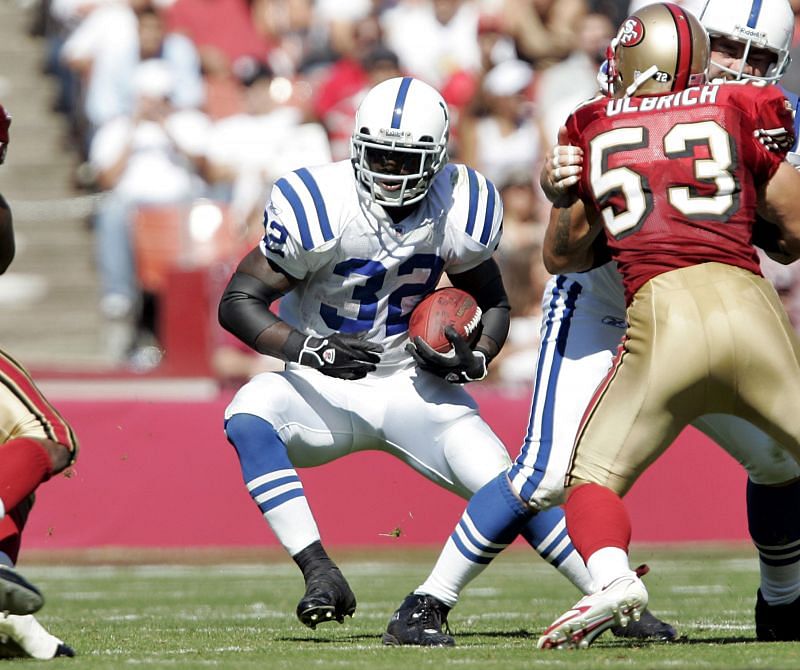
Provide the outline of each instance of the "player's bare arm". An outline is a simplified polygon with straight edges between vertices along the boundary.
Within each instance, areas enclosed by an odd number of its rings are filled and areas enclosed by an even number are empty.
[[[796,197],[800,184],[800,174],[790,164],[783,162],[759,195],[759,204],[758,213],[766,219],[776,224],[781,231],[781,238],[778,242],[779,251],[790,257],[797,258],[800,254],[800,202]]]
[[[581,201],[567,209],[556,207],[552,208],[543,246],[543,256],[545,267],[550,274],[560,274],[585,271],[594,265],[594,241],[602,230],[602,219],[592,210],[587,210]]]

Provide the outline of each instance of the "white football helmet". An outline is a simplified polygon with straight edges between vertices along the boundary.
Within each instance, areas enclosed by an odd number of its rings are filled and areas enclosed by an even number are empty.
[[[795,18],[789,0],[705,0],[698,17],[712,38],[719,36],[730,38],[746,45],[739,71],[721,65],[711,60],[714,65],[738,79],[750,78],[776,82],[783,76],[790,62],[790,50],[794,32]],[[775,60],[770,66],[765,76],[761,77],[745,74],[742,70],[751,48],[765,49],[775,54]]]
[[[356,113],[354,131],[351,140],[351,158],[357,179],[366,187],[372,199],[383,206],[399,207],[416,203],[425,196],[434,177],[448,163],[447,148],[449,132],[449,110],[442,96],[433,88],[420,80],[410,77],[396,77],[380,83],[367,92]]]

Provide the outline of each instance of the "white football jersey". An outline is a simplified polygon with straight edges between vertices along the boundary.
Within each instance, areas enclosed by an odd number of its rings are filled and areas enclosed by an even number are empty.
[[[418,208],[404,220],[395,224],[382,207],[374,203],[357,183],[349,160],[296,170],[275,181],[264,215],[265,235],[260,245],[265,257],[302,283],[280,301],[280,317],[306,334],[326,335],[336,331],[360,336],[385,347],[377,373],[383,374],[412,363],[404,349],[410,313],[423,297],[435,289],[443,273],[456,274],[470,270],[491,257],[501,236],[502,204],[495,186],[478,172],[463,165],[449,164],[438,174]]]

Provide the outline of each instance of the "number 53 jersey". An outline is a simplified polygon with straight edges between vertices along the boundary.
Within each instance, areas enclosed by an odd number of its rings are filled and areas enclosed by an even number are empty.
[[[751,242],[757,203],[757,192],[771,177],[793,143],[793,122],[790,107],[778,87],[750,81],[710,84],[667,95],[623,98],[595,98],[574,111],[567,120],[569,143],[584,148],[584,169],[578,186],[581,199],[601,214],[611,252],[624,279],[628,303],[637,289],[654,276],[673,269],[713,261],[736,265],[760,275],[758,259]]]

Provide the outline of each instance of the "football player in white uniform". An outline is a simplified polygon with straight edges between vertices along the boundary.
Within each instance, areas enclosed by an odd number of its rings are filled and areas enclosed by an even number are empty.
[[[286,371],[259,374],[240,389],[225,412],[225,430],[238,455],[246,486],[279,540],[303,572],[307,589],[297,608],[297,617],[309,627],[353,614],[357,602],[346,580],[327,554],[295,468],[319,465],[359,450],[382,450],[394,455],[437,484],[466,498],[511,464],[506,449],[478,414],[477,405],[461,384],[482,378],[506,338],[510,309],[493,253],[501,236],[502,205],[496,188],[473,168],[447,163],[449,112],[439,92],[419,80],[403,76],[383,82],[369,91],[357,111],[351,160],[297,170],[277,180],[265,210],[265,234],[259,246],[243,258],[224,293],[219,306],[220,324],[256,350],[286,360]],[[454,285],[473,294],[482,309],[482,332],[473,350],[453,333],[454,355],[450,357],[410,344],[406,333],[413,306],[436,287],[444,272]],[[523,530],[527,540],[582,591],[590,586],[585,565],[563,537],[547,537],[555,522],[563,526],[563,512],[553,509],[554,522],[543,513]],[[280,316],[273,315],[268,306],[280,297]]]
[[[523,522],[529,507],[542,510],[559,503],[565,475],[578,425],[594,390],[606,374],[627,325],[622,283],[614,263],[608,262],[587,272],[552,276],[545,289],[542,304],[543,319],[528,434],[509,474],[500,476],[473,497],[427,579],[415,592],[436,607],[453,608],[461,591],[515,538],[513,528]],[[800,465],[766,434],[736,416],[708,415],[692,424],[730,452],[748,470],[747,497],[749,531],[759,552],[761,581],[756,603],[756,633],[758,640],[800,640],[800,523],[795,512],[800,506]],[[795,17],[787,0],[708,0],[699,3],[698,16],[711,36],[711,64],[708,77],[753,78],[774,84],[786,70]],[[556,205],[564,190],[577,183],[581,159],[573,147],[557,146],[543,173],[542,187]],[[405,602],[389,621],[388,633],[415,627]],[[659,634],[646,623],[613,631],[618,635]],[[767,227],[761,230],[767,250],[774,240]],[[428,636],[442,643],[443,633],[431,629]],[[516,509],[500,501],[517,499]],[[797,95],[788,94],[791,105],[797,106]],[[675,636],[661,628],[665,640]]]

